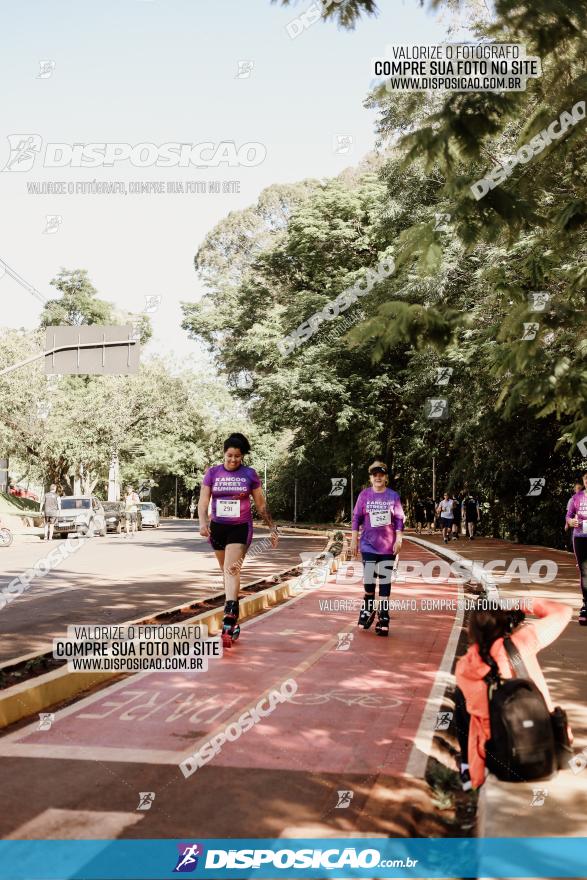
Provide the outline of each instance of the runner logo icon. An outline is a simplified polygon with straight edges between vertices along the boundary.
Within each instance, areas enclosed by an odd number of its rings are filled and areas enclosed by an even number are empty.
[[[203,846],[198,843],[183,843],[177,845],[179,853],[176,866],[173,870],[174,873],[193,872],[195,871],[198,863],[198,858],[203,855]]]

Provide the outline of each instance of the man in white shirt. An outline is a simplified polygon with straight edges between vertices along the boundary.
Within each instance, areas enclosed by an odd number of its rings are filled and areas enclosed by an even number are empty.
[[[443,498],[440,502],[437,508],[437,512],[440,516],[444,542],[449,543],[454,520],[453,505],[453,500],[448,492],[445,492]]]

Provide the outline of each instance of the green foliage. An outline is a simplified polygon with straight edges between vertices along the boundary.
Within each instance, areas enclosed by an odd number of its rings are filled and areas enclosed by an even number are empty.
[[[364,15],[377,15],[377,6],[374,0],[322,0],[322,16],[324,20],[334,19],[341,28],[353,29],[360,18]],[[289,6],[293,5],[291,0],[272,0],[273,3],[278,2],[285,6]],[[299,14],[305,11],[303,8]]]
[[[41,312],[40,326],[45,327],[60,324],[80,325],[85,324],[108,324],[113,323],[113,305],[97,298],[97,290],[90,281],[86,270],[68,270],[62,269],[57,277],[50,282],[61,294],[60,298],[48,301]]]
[[[196,260],[210,291],[196,307],[185,304],[184,328],[206,341],[255,423],[286,443],[278,472],[270,482],[277,511],[292,516],[294,480],[298,485],[298,516],[307,520],[349,517],[349,486],[340,498],[329,496],[331,477],[354,475],[355,494],[365,483],[369,456],[383,454],[404,497],[430,494],[433,456],[436,464],[437,491],[473,489],[490,507],[485,526],[498,536],[562,545],[562,514],[580,458],[572,442],[585,434],[584,255],[584,195],[575,189],[582,146],[569,138],[547,157],[476,203],[468,186],[487,170],[485,140],[497,139],[504,154],[543,122],[527,111],[516,127],[511,118],[529,96],[459,95],[446,99],[378,93],[383,138],[399,130],[410,132],[401,147],[321,185],[306,188],[278,232],[248,237],[246,251],[235,257],[239,273],[230,277],[220,237],[214,231]],[[276,343],[357,281],[391,251],[396,272],[376,284],[357,306],[326,323],[288,357],[282,357]],[[258,205],[241,214],[230,214],[231,243],[236,243]],[[440,397],[448,400],[448,420],[428,419],[426,400]],[[546,477],[544,498],[527,497],[530,477]],[[545,290],[551,295],[545,310],[535,313],[528,294]],[[437,367],[454,369],[448,386],[437,385]],[[535,340],[523,339],[526,324],[539,322]],[[414,112],[420,127],[412,132]]]

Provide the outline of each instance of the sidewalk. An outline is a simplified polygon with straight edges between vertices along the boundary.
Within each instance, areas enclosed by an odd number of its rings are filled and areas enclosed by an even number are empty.
[[[573,553],[536,546],[526,546],[500,540],[480,537],[473,541],[463,538],[444,546],[440,536],[421,535],[422,539],[436,545],[439,553],[446,549],[459,553],[464,559],[486,562],[505,560],[498,570],[503,573],[514,559],[526,560],[528,567],[539,560],[550,560],[556,563],[559,572],[551,583],[522,583],[514,579],[510,584],[496,582],[501,598],[530,597],[553,599],[571,605],[574,610],[573,618],[564,632],[553,644],[540,653],[540,660],[554,704],[566,708],[575,737],[574,746],[576,756],[587,746],[587,680],[586,669],[587,629],[578,625],[577,616],[581,603],[577,569]],[[559,772],[553,779],[534,783],[507,784],[490,777],[480,791],[478,832],[480,836],[493,837],[587,836],[587,766],[575,775],[570,769]]]

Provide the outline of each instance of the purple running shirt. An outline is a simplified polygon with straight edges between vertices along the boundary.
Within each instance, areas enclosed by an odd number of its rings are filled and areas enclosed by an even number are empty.
[[[381,554],[392,554],[397,532],[403,531],[405,518],[399,494],[391,489],[387,488],[382,492],[376,492],[370,487],[360,492],[354,509],[352,521],[352,531],[358,531],[361,524],[360,551]]]
[[[229,525],[248,524],[248,544],[252,539],[253,528],[250,493],[261,485],[259,477],[254,469],[243,465],[233,471],[227,470],[222,464],[208,468],[203,479],[203,485],[211,487],[212,510],[211,517],[213,521]]]
[[[572,496],[567,505],[566,519],[577,517],[579,522],[578,527],[573,527],[573,537],[583,537],[587,538],[587,494],[583,489],[581,491]]]

